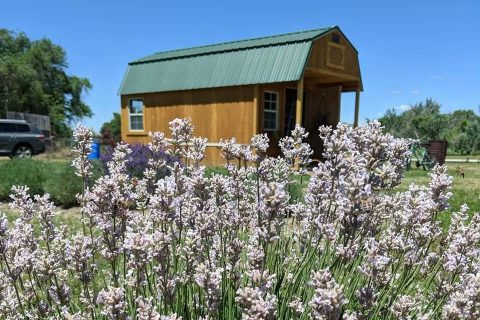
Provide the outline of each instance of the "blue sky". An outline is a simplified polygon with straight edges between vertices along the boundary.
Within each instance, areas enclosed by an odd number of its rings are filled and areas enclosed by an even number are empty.
[[[69,73],[89,78],[94,88],[84,97],[96,115],[82,121],[97,130],[120,109],[120,100],[117,91],[128,62],[155,52],[200,45],[338,25],[358,49],[364,86],[361,98],[360,120],[376,118],[389,108],[405,109],[407,105],[432,97],[442,104],[443,113],[462,108],[477,109],[480,104],[480,2],[472,0],[400,1],[287,1],[273,0],[211,1],[95,0],[32,1],[16,0],[3,0],[0,12],[0,27],[25,32],[32,39],[46,37],[65,48],[69,65]],[[353,94],[343,94],[341,121],[351,122],[353,118]]]

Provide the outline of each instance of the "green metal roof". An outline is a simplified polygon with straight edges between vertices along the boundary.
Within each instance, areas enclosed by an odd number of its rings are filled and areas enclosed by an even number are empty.
[[[156,53],[146,57],[130,62],[118,94],[128,94],[171,91],[243,85],[278,82],[295,81],[301,78],[311,47],[312,41],[337,27],[326,28],[267,37],[224,43],[213,45]]]

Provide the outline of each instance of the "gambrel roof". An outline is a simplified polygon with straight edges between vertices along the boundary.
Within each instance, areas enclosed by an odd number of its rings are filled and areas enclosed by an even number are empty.
[[[232,42],[157,53],[134,61],[130,62],[119,91],[120,95],[129,94],[172,91],[245,85],[293,81],[297,81],[302,77],[312,45],[314,40],[334,30],[341,32],[337,26],[325,28]]]

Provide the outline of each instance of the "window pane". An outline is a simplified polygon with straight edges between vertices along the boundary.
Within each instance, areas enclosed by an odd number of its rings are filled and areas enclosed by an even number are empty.
[[[129,101],[130,121],[130,130],[143,130],[143,100],[141,99],[133,99]]]
[[[271,113],[269,112],[267,113],[266,114],[266,118],[271,122],[275,122],[276,118],[276,114],[275,113]]]
[[[32,124],[31,123],[30,128],[31,132],[34,133],[38,134],[42,134],[43,132],[34,125]]]
[[[24,124],[17,124],[17,132],[30,132],[30,129],[28,125]]]
[[[277,116],[275,112],[265,112],[264,115],[264,129],[269,130],[275,130],[276,128],[276,120]]]
[[[15,132],[15,124],[11,123],[0,123],[0,132]]]
[[[137,126],[142,123],[141,119],[138,119],[138,117],[132,117],[131,120],[132,125]]]
[[[143,116],[130,115],[130,129],[133,130],[143,130]]]
[[[264,94],[264,119],[263,124],[264,130],[276,130],[277,128],[277,120],[278,98],[278,94],[274,92],[269,92],[265,91]]]
[[[270,92],[264,92],[264,109],[268,110],[272,110],[276,111],[277,110],[278,96],[276,93]]]
[[[130,100],[130,113],[136,114],[140,114],[143,113],[143,100],[141,99],[132,99],[134,100]]]

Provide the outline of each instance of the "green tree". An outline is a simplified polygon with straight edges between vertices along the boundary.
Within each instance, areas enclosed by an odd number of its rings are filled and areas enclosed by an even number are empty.
[[[409,109],[401,113],[397,113],[395,109],[389,109],[382,118],[379,119],[386,131],[400,137],[417,139],[426,142],[429,140],[442,139],[447,139],[450,150],[463,154],[468,154],[476,152],[480,147],[480,116],[476,114],[473,110],[458,110],[448,114],[444,114],[440,113],[440,104],[432,99],[427,99],[423,102],[420,102],[414,105]]]
[[[71,134],[70,123],[80,118],[93,116],[89,106],[83,101],[82,97],[92,86],[88,79],[67,74],[67,65],[66,54],[63,48],[53,43],[48,38],[32,41],[23,33],[17,33],[4,29],[0,29],[0,117],[5,116],[6,111],[28,112],[49,115],[54,134],[62,136]]]
[[[480,145],[480,117],[472,110],[457,110],[449,115],[447,137],[453,151],[463,154],[468,154],[476,152]]]
[[[395,109],[389,109],[379,121],[385,126],[385,130],[400,137],[418,139],[424,141],[436,139],[441,139],[445,137],[445,132],[447,121],[447,117],[440,113],[440,104],[429,97],[425,102],[421,102],[417,103],[407,110],[399,114],[397,114]]]

